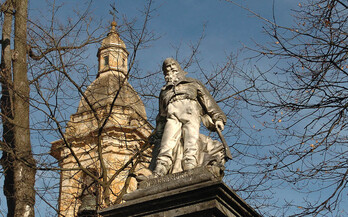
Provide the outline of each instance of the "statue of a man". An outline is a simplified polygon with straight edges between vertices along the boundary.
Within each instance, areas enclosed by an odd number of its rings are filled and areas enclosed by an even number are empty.
[[[183,71],[177,61],[172,58],[167,58],[163,63],[162,67],[165,78],[166,84],[162,87],[159,99],[159,113],[156,119],[157,124],[155,134],[149,139],[157,145],[154,150],[152,165],[153,174],[155,177],[162,176],[173,170],[178,150],[177,146],[181,145],[181,155],[179,164],[181,168],[177,171],[188,170],[200,166],[199,153],[202,149],[199,141],[205,135],[200,134],[200,129],[201,119],[207,128],[213,131],[217,128],[222,131],[226,122],[227,118],[208,91],[200,81],[192,78],[186,77],[187,72]],[[222,146],[220,142],[214,141],[220,144],[217,146]],[[230,150],[221,150],[225,152]]]

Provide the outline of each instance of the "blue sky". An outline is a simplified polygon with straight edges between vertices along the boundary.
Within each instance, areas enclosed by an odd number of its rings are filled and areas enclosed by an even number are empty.
[[[176,55],[172,45],[177,46],[180,44],[183,50],[182,55],[188,55],[185,51],[190,43],[196,42],[202,34],[203,26],[206,25],[205,33],[205,37],[202,43],[201,50],[202,57],[209,63],[219,63],[228,52],[235,52],[245,44],[249,46],[253,46],[253,40],[260,42],[264,42],[267,38],[262,32],[262,22],[249,12],[238,7],[230,3],[223,1],[201,0],[203,1],[191,0],[181,0],[177,1],[171,0],[153,4],[157,9],[154,17],[151,21],[150,28],[162,37],[155,42],[151,48],[144,51],[144,57],[150,66],[149,71],[156,64],[160,64],[165,57]],[[241,4],[260,14],[268,19],[272,19],[273,0],[251,0],[235,1]],[[290,9],[297,6],[296,1],[284,1],[275,1],[275,15],[279,24],[287,24],[291,23]],[[134,4],[129,4],[130,1],[119,1],[117,3],[119,12],[128,14],[127,10],[133,11],[142,7],[142,1],[131,1]],[[150,52],[152,55],[145,55]]]

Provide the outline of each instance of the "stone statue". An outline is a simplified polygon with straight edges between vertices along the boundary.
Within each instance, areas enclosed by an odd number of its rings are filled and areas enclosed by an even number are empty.
[[[201,166],[208,166],[213,167],[223,174],[225,160],[231,156],[228,146],[199,133],[201,121],[210,131],[223,131],[227,118],[208,91],[200,81],[192,78],[186,77],[187,72],[183,71],[177,61],[172,58],[167,58],[163,63],[162,67],[165,78],[166,84],[162,87],[159,99],[159,113],[156,119],[156,127],[155,132],[148,140],[155,145],[153,152],[153,156],[150,167],[153,173],[153,177],[159,177],[170,173],[174,173],[189,170]]]

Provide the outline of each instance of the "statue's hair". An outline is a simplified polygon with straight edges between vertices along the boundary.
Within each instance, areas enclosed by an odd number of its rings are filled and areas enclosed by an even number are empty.
[[[184,72],[183,71],[180,65],[174,58],[170,57],[168,58],[166,58],[163,63],[162,66],[162,70],[164,74],[166,69],[166,64],[170,62],[175,62],[178,67],[178,69],[180,72]]]

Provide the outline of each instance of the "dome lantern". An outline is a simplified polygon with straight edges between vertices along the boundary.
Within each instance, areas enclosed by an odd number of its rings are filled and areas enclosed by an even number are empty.
[[[101,74],[107,72],[121,72],[121,74],[125,76],[128,70],[127,61],[129,53],[126,49],[126,45],[120,37],[117,31],[117,24],[114,20],[111,24],[111,28],[109,34],[108,32],[107,37],[102,40],[101,46],[98,50],[97,56],[99,64],[97,78]]]

